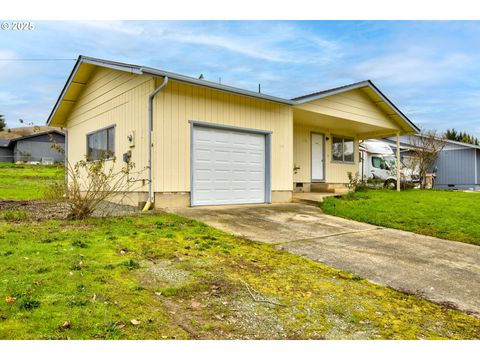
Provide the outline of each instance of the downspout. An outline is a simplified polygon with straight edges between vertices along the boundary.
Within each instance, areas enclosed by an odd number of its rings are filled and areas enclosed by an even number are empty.
[[[396,178],[397,176],[396,183],[396,189],[399,193],[401,189],[401,175],[400,168],[401,164],[400,147],[400,134],[401,133],[397,132],[396,137],[396,159],[397,163],[396,170]]]
[[[161,85],[149,94],[148,101],[148,199],[142,211],[150,210],[154,202],[153,190],[152,181],[152,147],[153,117],[153,103],[154,97],[167,85],[169,78],[165,76]]]
[[[65,173],[64,177],[65,191],[65,196],[68,196],[68,192],[69,186],[68,182],[69,182],[69,175],[68,150],[68,130],[66,127],[64,130],[65,135],[64,150],[64,167]]]

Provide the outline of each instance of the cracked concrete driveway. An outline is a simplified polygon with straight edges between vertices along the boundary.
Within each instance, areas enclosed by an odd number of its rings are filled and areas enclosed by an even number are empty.
[[[466,312],[480,314],[480,247],[468,244],[419,235],[408,232],[380,227],[327,215],[316,207],[302,204],[199,207],[171,210],[178,214],[199,220],[227,232],[254,240],[270,244],[278,248],[334,267],[352,272],[378,284],[385,285],[404,292],[413,293],[435,302],[452,305]]]

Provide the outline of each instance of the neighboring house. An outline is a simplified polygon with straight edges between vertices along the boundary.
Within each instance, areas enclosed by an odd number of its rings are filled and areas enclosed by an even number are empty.
[[[348,172],[358,172],[358,140],[414,133],[419,129],[369,81],[365,81],[292,99],[285,99],[146,67],[80,56],[77,61],[49,117],[47,124],[67,128],[67,155],[71,164],[88,157],[91,161],[108,152],[118,158],[116,165],[120,170],[125,153],[129,155],[137,173],[144,171],[144,180],[130,190],[132,201],[154,201],[156,207],[281,202],[290,201],[294,191],[323,191],[345,186],[348,181]]]
[[[63,148],[65,147],[65,134],[56,130],[50,130],[52,131],[40,132],[19,138],[14,139],[14,147],[13,149],[14,161],[41,162],[45,160],[54,162],[55,163],[60,163],[64,162],[64,155],[52,147],[53,144],[52,139],[60,146]]]
[[[0,139],[0,161],[5,162],[47,162],[60,163],[64,162],[64,155],[52,147],[52,138],[60,147],[65,148],[65,135],[63,132],[56,130],[49,130],[47,131],[38,132],[24,136],[11,139]]]
[[[13,143],[11,139],[0,139],[0,162],[13,162],[14,157],[13,156]]]
[[[434,182],[434,188],[443,189],[468,190],[480,190],[480,146],[449,140],[443,140],[446,144],[440,153],[432,171],[436,176]],[[407,159],[413,157],[412,148],[417,142],[412,140],[411,136],[402,136],[400,139],[401,157]],[[395,144],[396,140],[392,138],[388,138],[383,140],[388,142],[392,148],[396,148]],[[421,135],[412,135],[416,137]]]

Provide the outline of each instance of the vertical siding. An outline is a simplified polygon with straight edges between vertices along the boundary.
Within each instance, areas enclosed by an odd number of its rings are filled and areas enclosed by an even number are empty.
[[[311,182],[311,132],[323,133],[325,136],[325,183],[348,183],[348,178],[347,173],[351,171],[354,175],[358,170],[358,140],[354,133],[346,133],[309,125],[295,124],[293,133],[294,139],[293,151],[294,159],[294,165],[300,168],[293,177],[295,182]],[[333,135],[341,135],[351,137],[355,139],[354,146],[354,164],[340,163],[333,163],[331,157],[331,139]]]
[[[475,184],[480,184],[480,149],[476,149],[476,166],[477,176]]]
[[[0,162],[12,162],[14,161],[13,150],[12,148],[0,148]]]
[[[117,158],[116,165],[119,171],[124,164],[122,160],[122,154],[130,150],[132,151],[132,161],[135,165],[134,171],[139,173],[135,177],[147,179],[147,162],[147,101],[148,93],[152,91],[154,83],[152,78],[109,69],[99,68],[92,75],[85,88],[80,95],[74,107],[66,120],[69,137],[68,146],[68,155],[70,163],[73,164],[80,160],[85,159],[86,153],[86,134],[111,125],[115,125],[115,154]],[[130,148],[126,138],[130,130],[135,130],[135,146]],[[147,185],[141,186],[141,182],[131,186],[130,190],[143,191],[147,190]]]
[[[440,154],[436,162],[437,172],[436,185],[447,185],[451,184],[456,185],[470,185],[475,184],[475,149],[463,149],[461,150],[443,150]]]
[[[293,162],[292,147],[293,143],[292,128],[293,117],[291,108],[288,106],[247,97],[170,81],[166,88],[155,98],[154,122],[156,126],[154,148],[154,174],[155,192],[182,192],[190,191],[190,127],[189,120],[228,125],[246,128],[252,128],[272,131],[272,190],[292,190],[293,183],[292,174]]]
[[[14,146],[13,157],[14,155],[14,161],[37,161],[41,162],[43,158],[50,158],[56,163],[64,163],[64,155],[57,151],[56,149],[52,148],[52,142],[48,142],[36,141],[30,139],[26,139],[17,141]],[[64,143],[57,143],[60,147],[64,148]]]

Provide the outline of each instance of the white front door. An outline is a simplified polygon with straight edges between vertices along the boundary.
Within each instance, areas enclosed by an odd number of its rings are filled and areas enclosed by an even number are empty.
[[[193,126],[193,161],[192,168],[193,174],[192,193],[192,206],[201,205],[239,204],[252,203],[264,203],[266,199],[266,136],[262,134],[225,129],[197,126]]]
[[[324,166],[324,153],[325,149],[324,142],[324,134],[311,133],[311,154],[312,162],[311,166],[312,172],[312,181],[325,181]]]

